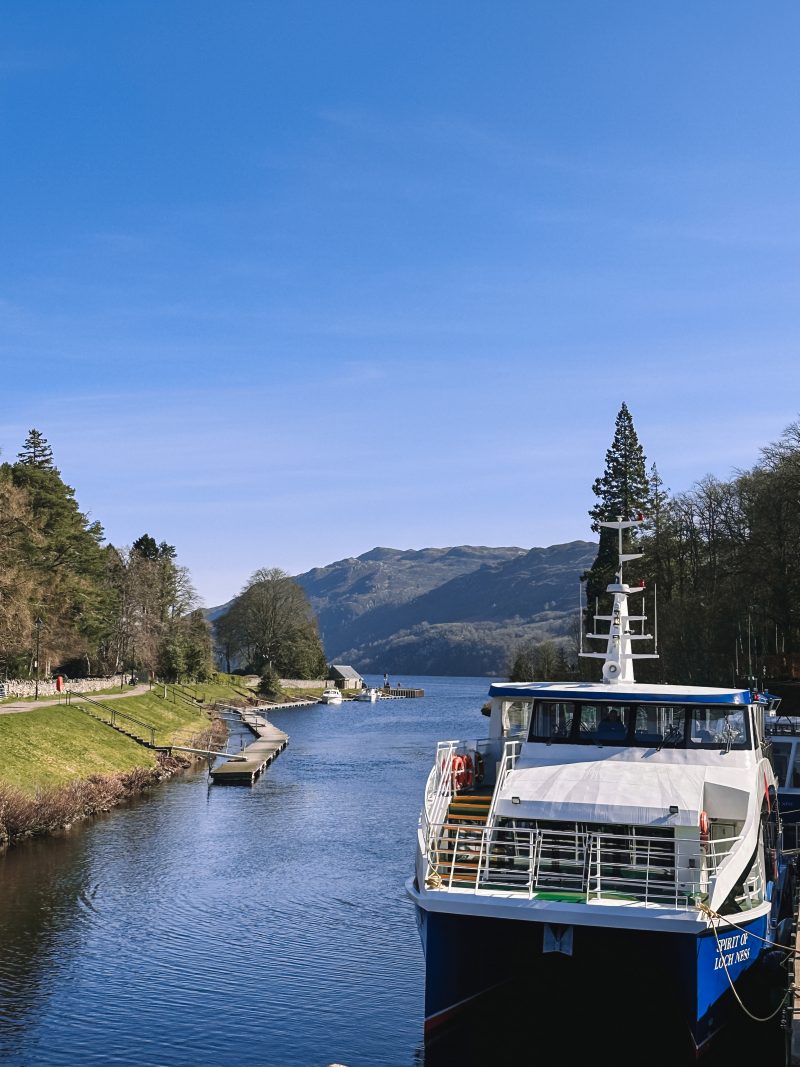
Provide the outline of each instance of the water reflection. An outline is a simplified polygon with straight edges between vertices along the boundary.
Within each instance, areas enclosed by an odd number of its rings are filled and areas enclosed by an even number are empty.
[[[88,864],[79,830],[67,838],[63,835],[47,840],[32,840],[0,856],[0,886],[3,890],[0,915],[0,1029],[13,1037],[30,1024],[31,1017],[52,992],[53,964],[55,959],[69,952],[70,946],[80,940],[80,925],[91,910],[94,890],[90,882]]]

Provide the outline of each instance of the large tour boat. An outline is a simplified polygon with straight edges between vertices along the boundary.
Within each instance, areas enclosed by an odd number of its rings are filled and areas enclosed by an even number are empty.
[[[670,1034],[693,1061],[739,1019],[780,1023],[789,993],[788,957],[796,907],[793,867],[784,851],[774,776],[764,722],[766,703],[748,689],[636,682],[633,661],[659,655],[633,651],[636,641],[649,640],[645,613],[629,615],[629,600],[645,588],[624,582],[623,567],[641,554],[623,550],[623,536],[643,520],[621,519],[601,525],[618,531],[619,567],[607,591],[613,601],[608,615],[595,614],[594,638],[605,640],[605,651],[580,652],[603,660],[601,682],[491,683],[488,738],[440,741],[427,782],[419,823],[415,874],[405,885],[414,904],[425,957],[425,1031],[427,1038],[458,1019],[478,1019],[482,999],[499,996],[507,1012],[503,1035],[527,1032],[529,1015],[543,1027],[557,1010],[576,1022],[608,1018],[618,1051],[643,1028],[659,1046]],[[615,1062],[644,1062],[654,1050],[641,1047],[642,1060],[618,1058]]]

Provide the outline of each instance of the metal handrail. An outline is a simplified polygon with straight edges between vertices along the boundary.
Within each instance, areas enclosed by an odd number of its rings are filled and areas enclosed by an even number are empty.
[[[74,694],[72,703],[79,701],[85,701],[88,703],[101,708],[109,714],[111,720],[110,725],[116,727],[118,718],[133,723],[142,728],[150,734],[150,745],[155,747],[155,727],[148,723],[134,716],[127,712],[121,711],[113,706],[82,694]]]
[[[429,826],[427,864],[441,879],[440,889],[476,893],[501,889],[531,898],[538,893],[564,894],[581,901],[622,902],[694,910],[698,901],[707,899],[719,869],[742,838],[735,837],[705,841],[696,833],[686,837],[658,836],[645,833],[618,834],[588,830],[577,826],[553,829],[487,826],[467,827],[457,822],[443,821]],[[761,870],[754,869],[736,899],[743,911],[756,906],[764,901],[764,882]]]

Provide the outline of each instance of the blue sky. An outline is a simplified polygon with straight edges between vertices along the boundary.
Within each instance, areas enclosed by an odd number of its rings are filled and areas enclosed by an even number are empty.
[[[347,2],[31,0],[0,7],[0,325],[2,458],[13,459],[32,426],[44,432],[79,503],[118,546],[146,533],[175,545],[207,607],[229,600],[259,566],[279,566],[294,574],[382,545],[403,548],[465,544],[540,546],[591,537],[588,514],[620,404],[627,403],[647,458],[673,493],[750,466],[799,414],[800,240],[800,5],[727,2]]]

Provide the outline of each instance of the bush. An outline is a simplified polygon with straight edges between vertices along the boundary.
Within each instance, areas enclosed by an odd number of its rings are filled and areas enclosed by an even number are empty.
[[[282,690],[280,677],[276,669],[269,664],[264,670],[261,676],[258,689],[259,695],[270,700],[278,700],[282,694]]]

